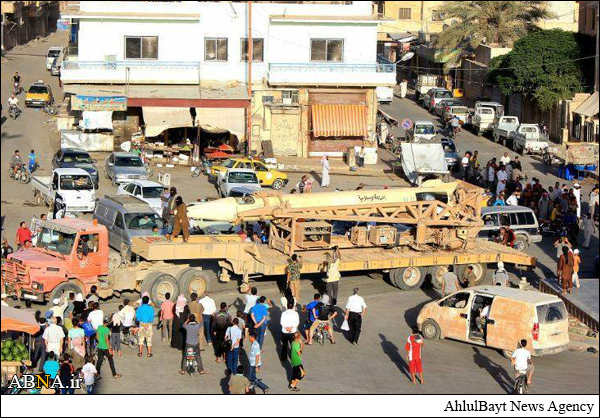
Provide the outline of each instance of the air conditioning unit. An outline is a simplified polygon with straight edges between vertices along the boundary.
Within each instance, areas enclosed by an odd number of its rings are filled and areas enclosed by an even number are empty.
[[[274,101],[274,96],[263,96],[262,100],[263,102],[263,104],[272,104]]]
[[[292,105],[292,98],[290,97],[285,97],[287,98],[283,98],[282,101],[283,105]]]

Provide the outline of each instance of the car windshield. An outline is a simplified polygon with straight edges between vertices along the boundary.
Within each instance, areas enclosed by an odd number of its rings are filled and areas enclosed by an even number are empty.
[[[28,92],[34,94],[46,94],[48,93],[48,89],[46,86],[34,85],[30,87]]]
[[[468,108],[463,106],[459,106],[461,107],[452,107],[452,113],[455,114],[467,114],[468,112]]]
[[[229,183],[242,184],[258,184],[257,176],[253,173],[247,172],[233,172],[229,174]]]
[[[161,198],[163,194],[164,190],[164,187],[160,186],[149,186],[143,188],[143,194],[144,198]]]
[[[115,166],[126,167],[140,167],[144,166],[140,158],[136,156],[124,156],[120,157],[115,158]]]
[[[63,255],[67,255],[71,253],[75,240],[76,235],[58,231],[47,228],[43,228],[38,234],[38,237],[36,246],[50,251],[57,252]]]
[[[482,108],[480,112],[482,114],[484,114],[489,115],[494,113],[494,110],[490,108]]]
[[[506,118],[505,121],[505,123],[511,124],[515,124],[518,123],[518,119],[516,118]]]
[[[91,158],[88,154],[82,154],[66,154],[63,159],[64,163],[85,164],[92,164],[93,162]]]
[[[435,134],[435,127],[432,125],[417,125],[415,128],[415,133],[419,135],[431,135]]]
[[[453,96],[451,92],[447,91],[439,91],[434,93],[435,95],[434,97],[439,99],[440,98],[444,99],[449,98],[453,98]]]
[[[86,175],[62,175],[60,178],[60,190],[93,190],[94,186],[90,177]]]
[[[443,145],[445,152],[456,152],[456,148],[454,144],[450,143],[443,143]]]
[[[50,50],[48,53],[48,57],[58,57],[60,54],[61,50]]]
[[[125,222],[129,229],[134,230],[152,230],[156,226],[160,230],[162,230],[164,226],[162,219],[158,215],[154,213],[129,213],[125,215]]]
[[[233,168],[233,167],[235,164],[235,160],[229,159],[222,164],[224,168]]]
[[[537,128],[535,127],[523,127],[522,130],[522,132],[527,133],[532,133],[537,132]]]

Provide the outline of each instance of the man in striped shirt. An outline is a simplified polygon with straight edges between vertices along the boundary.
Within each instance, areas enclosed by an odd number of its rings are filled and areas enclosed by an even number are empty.
[[[62,328],[57,323],[57,318],[53,317],[49,326],[44,330],[43,337],[45,341],[46,345],[46,353],[54,352],[57,358],[61,355],[62,351],[65,334]]]

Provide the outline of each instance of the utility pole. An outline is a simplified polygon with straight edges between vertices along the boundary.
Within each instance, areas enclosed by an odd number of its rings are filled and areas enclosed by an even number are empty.
[[[253,50],[252,23],[252,2],[248,0],[247,5],[248,29],[247,49],[248,57],[247,55],[248,71],[248,94],[249,100],[246,119],[247,119],[246,135],[247,137],[247,150],[249,156],[251,153],[251,146],[252,144],[251,139],[252,131],[251,133],[252,123],[251,117],[252,115],[252,72]]]

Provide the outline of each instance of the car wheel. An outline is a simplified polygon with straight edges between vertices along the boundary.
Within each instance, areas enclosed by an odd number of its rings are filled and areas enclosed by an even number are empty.
[[[523,252],[527,250],[529,246],[529,245],[528,241],[526,237],[521,235],[518,235],[515,240],[513,248],[519,251]]]
[[[283,187],[283,181],[280,179],[278,179],[273,182],[272,187],[275,190],[281,190]]]
[[[441,331],[439,326],[433,319],[427,319],[423,324],[421,328],[422,335],[425,339],[432,340],[441,339]]]

